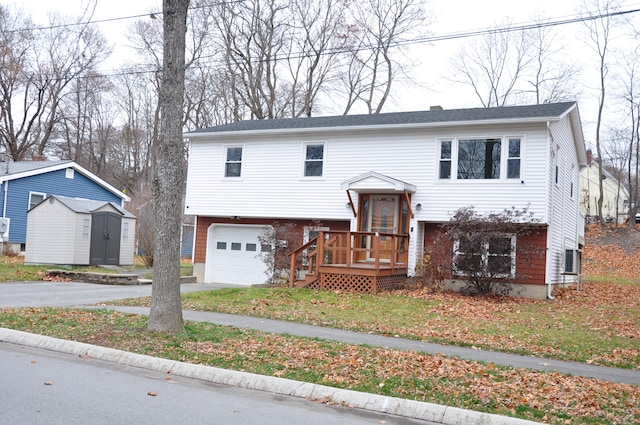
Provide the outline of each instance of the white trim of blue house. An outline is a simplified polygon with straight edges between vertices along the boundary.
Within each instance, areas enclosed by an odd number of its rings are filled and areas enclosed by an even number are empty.
[[[33,161],[35,167],[13,173],[11,170],[12,166],[24,163],[0,163],[0,184],[9,181],[45,173],[71,168],[93,181],[115,195],[121,198],[121,203],[131,201],[131,198],[124,193],[73,161],[62,161],[53,163],[44,161],[43,162]],[[41,163],[42,167],[36,167]]]

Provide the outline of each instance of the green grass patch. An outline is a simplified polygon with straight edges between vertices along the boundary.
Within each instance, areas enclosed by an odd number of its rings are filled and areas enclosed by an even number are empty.
[[[640,286],[640,278],[628,278],[612,276],[606,276],[593,275],[589,276],[584,276],[582,281],[586,284],[590,283],[594,283],[607,282],[622,285],[636,286]]]
[[[27,281],[37,281],[42,280],[42,276],[44,276],[45,267],[37,265],[24,265],[21,257],[9,257],[5,256],[0,258],[0,282]]]
[[[341,293],[289,288],[258,288],[248,287],[190,293],[183,296],[183,303],[186,308],[205,311],[214,311],[280,319],[332,327],[332,326],[364,331],[377,330],[383,333],[393,333],[393,330],[417,324],[430,316],[433,307],[439,305],[438,301],[417,300],[409,297],[386,294],[377,295]]]
[[[218,312],[268,318],[391,336],[506,352],[634,369],[640,366],[640,338],[635,337],[634,330],[640,322],[640,306],[622,308],[613,301],[608,305],[606,299],[599,300],[596,306],[584,306],[580,303],[511,301],[478,304],[482,300],[461,297],[427,300],[402,295],[386,294],[375,295],[340,293],[289,288],[263,288],[247,287],[198,292],[183,295],[184,309]],[[116,301],[112,304],[137,305],[149,305],[151,300],[147,298]],[[626,327],[633,326],[629,332],[619,332]]]

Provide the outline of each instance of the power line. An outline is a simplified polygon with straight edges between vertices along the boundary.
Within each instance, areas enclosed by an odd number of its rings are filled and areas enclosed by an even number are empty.
[[[418,37],[392,42],[393,47],[408,45],[431,43],[442,41],[461,39],[480,36],[495,33],[500,33],[522,31],[567,25],[612,17],[628,15],[640,12],[640,8],[615,11],[604,13],[595,13],[587,12],[574,16],[551,19],[541,22],[525,23],[513,25],[505,25],[497,27]],[[164,13],[161,12],[148,12],[150,13],[97,20],[64,24],[42,27],[37,27],[20,30],[12,30],[7,32],[46,30],[82,25],[97,24],[133,19],[148,18],[154,19]],[[112,70],[102,71],[103,76],[136,75],[159,72],[157,68],[153,67],[145,70],[145,65],[138,65],[139,70]],[[327,49],[325,55],[347,53],[355,53],[375,49],[370,45],[362,45],[358,47],[350,46]],[[275,60],[281,60],[302,59],[309,55],[303,52],[291,52],[287,55],[271,58]],[[214,3],[213,5],[195,6],[189,8],[190,10],[201,9],[217,5],[239,3],[243,0],[230,0],[230,1]],[[216,55],[207,55],[199,59],[211,59]],[[200,66],[208,65],[201,62]]]

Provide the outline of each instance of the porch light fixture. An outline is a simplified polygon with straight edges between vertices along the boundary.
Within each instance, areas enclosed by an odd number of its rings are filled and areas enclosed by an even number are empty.
[[[416,206],[416,210],[421,210],[422,208],[422,204],[420,203],[419,202]]]
[[[351,208],[351,203],[349,202],[347,202],[345,206],[346,209]]]

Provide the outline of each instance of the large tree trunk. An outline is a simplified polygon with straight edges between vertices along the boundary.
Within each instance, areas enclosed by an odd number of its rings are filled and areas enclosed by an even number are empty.
[[[180,238],[185,164],[182,131],[183,105],[184,93],[186,20],[189,0],[163,0],[164,37],[163,48],[163,68],[162,85],[160,89],[160,102],[161,118],[153,186],[155,242],[154,247],[154,269],[151,310],[148,328],[153,331],[178,332],[184,329],[180,295]]]

